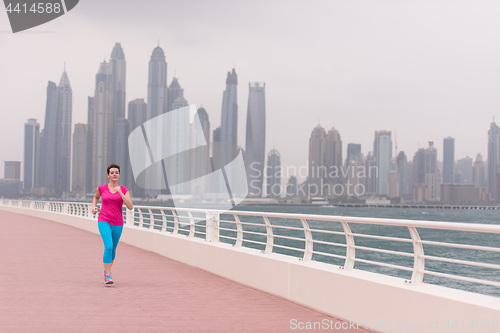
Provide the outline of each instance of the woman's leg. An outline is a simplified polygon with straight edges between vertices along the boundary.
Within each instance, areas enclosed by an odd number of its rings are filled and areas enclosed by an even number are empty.
[[[113,248],[113,242],[111,226],[107,222],[99,221],[98,224],[99,231],[103,240],[104,246],[103,262],[104,268],[106,274],[110,274],[112,260]]]
[[[111,228],[112,232],[111,233],[113,244],[112,254],[111,261],[111,266],[116,256],[116,249],[123,230],[123,225],[112,225]]]

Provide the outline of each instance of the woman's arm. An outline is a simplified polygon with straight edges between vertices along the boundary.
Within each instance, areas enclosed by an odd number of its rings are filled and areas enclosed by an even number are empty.
[[[116,189],[121,196],[126,206],[129,210],[132,210],[133,208],[133,204],[130,195],[130,191],[126,191],[128,192],[125,194],[123,194],[120,184],[116,188]]]
[[[128,192],[124,195],[122,193],[122,197],[125,204],[128,209],[131,210],[133,209],[133,204],[130,195],[130,191],[126,191]]]
[[[97,204],[100,198],[100,193],[98,187],[92,201],[92,214],[94,214],[94,216],[97,212]]]

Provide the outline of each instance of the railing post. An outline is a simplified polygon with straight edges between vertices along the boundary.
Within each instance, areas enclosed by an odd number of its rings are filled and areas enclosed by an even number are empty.
[[[161,231],[163,232],[167,231],[167,220],[164,209],[162,207],[160,210],[162,217],[162,226]]]
[[[87,217],[92,218],[94,217],[92,213],[92,204],[87,204]]]
[[[129,226],[133,226],[134,222],[134,208],[130,210],[127,207],[126,210],[126,219],[125,224]]]
[[[211,210],[206,210],[206,241],[213,242],[219,242],[219,224],[220,214],[209,211]]]
[[[355,260],[355,245],[354,238],[352,234],[351,230],[347,222],[341,222],[345,234],[346,240],[346,258],[344,266],[344,269],[349,270],[353,269],[354,268]]]
[[[189,219],[190,225],[190,229],[188,237],[194,237],[195,233],[195,225],[193,217],[191,211],[187,211]]]
[[[237,214],[233,214],[234,217],[236,222],[237,234],[235,246],[237,247],[241,247],[243,242],[243,230],[241,222],[238,215]]]
[[[300,219],[301,222],[304,230],[305,238],[305,246],[303,260],[305,261],[309,261],[312,259],[314,242],[313,241],[312,233],[306,219]]]
[[[154,229],[154,216],[152,212],[152,209],[148,208],[149,218],[149,228],[147,229]]]
[[[419,235],[415,227],[408,227],[413,242],[414,256],[414,264],[412,276],[411,283],[414,284],[422,283],[424,275],[423,271],[425,267],[425,262],[423,246]]]
[[[266,247],[264,251],[264,253],[272,253],[273,249],[274,242],[273,231],[272,226],[267,216],[263,216],[264,221],[265,223],[267,236]]]
[[[179,226],[178,216],[177,215],[175,209],[171,209],[172,214],[174,221],[174,228],[172,232],[174,234],[178,234]]]

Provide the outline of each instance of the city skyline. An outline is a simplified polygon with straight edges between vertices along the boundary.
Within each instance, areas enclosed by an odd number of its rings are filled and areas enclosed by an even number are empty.
[[[196,48],[172,37],[194,32],[174,29],[172,33],[160,36],[160,45],[165,51],[170,70],[167,82],[177,75],[192,103],[205,108],[211,119],[219,119],[221,82],[224,74],[234,63],[241,84],[237,91],[241,100],[247,100],[247,92],[241,88],[249,82],[266,81],[268,120],[266,151],[275,145],[282,153],[282,165],[305,165],[307,158],[307,139],[311,127],[319,123],[327,129],[333,123],[342,135],[344,152],[348,143],[360,143],[365,157],[373,140],[373,132],[377,130],[397,130],[398,151],[403,151],[410,156],[429,141],[435,141],[438,152],[438,160],[442,160],[442,139],[448,136],[455,137],[455,155],[457,160],[467,156],[474,158],[478,153],[487,157],[487,137],[485,131],[499,107],[487,97],[500,88],[484,78],[484,86],[478,75],[487,74],[471,54],[497,56],[494,49],[489,53],[483,48],[467,53],[455,52],[476,45],[469,33],[458,42],[459,32],[455,33],[438,25],[438,18],[444,17],[450,25],[458,29],[458,14],[470,8],[462,4],[446,15],[442,6],[436,6],[436,13],[424,15],[422,10],[415,12],[411,26],[402,27],[404,31],[409,32],[414,46],[428,46],[420,49],[422,60],[432,60],[431,67],[440,69],[439,76],[428,76],[434,80],[449,77],[449,91],[433,86],[435,92],[445,93],[432,104],[426,97],[431,90],[413,90],[424,98],[416,100],[408,86],[417,79],[418,73],[409,74],[408,64],[417,60],[411,57],[396,66],[388,66],[391,55],[374,46],[358,32],[367,33],[366,25],[361,25],[358,31],[347,32],[358,43],[352,51],[355,57],[347,57],[338,51],[354,46],[344,38],[332,35],[337,46],[334,51],[331,44],[319,45],[315,39],[310,46],[305,38],[322,27],[316,25],[295,37],[320,58],[313,64],[307,59],[315,59],[314,53],[302,53],[304,67],[299,75],[290,71],[290,63],[284,61],[277,66],[276,57],[268,52],[254,60],[255,53],[239,42],[216,50],[208,48],[202,59],[196,52]],[[40,60],[51,55],[43,69],[27,62],[22,71],[32,71],[28,93],[31,98],[14,102],[7,93],[6,106],[17,113],[9,116],[9,127],[20,127],[30,118],[35,118],[44,129],[43,110],[44,96],[42,87],[60,71],[65,60],[74,93],[73,124],[85,122],[87,97],[93,95],[90,73],[95,73],[95,62],[108,57],[110,48],[119,41],[127,56],[127,103],[137,98],[146,98],[147,61],[157,43],[156,24],[151,26],[142,40],[137,32],[127,35],[127,28],[122,23],[106,37],[93,40],[91,45],[84,37],[68,41],[67,46],[60,46],[54,37],[67,35],[62,29],[73,19],[76,26],[87,27],[92,31],[102,26],[89,27],[88,13],[90,3],[78,7],[64,18],[44,25],[44,31],[56,31],[56,34],[38,34],[0,35],[0,44],[8,46],[2,57],[3,72],[7,75],[2,81],[4,91],[12,91],[10,87],[18,82],[9,67],[16,63],[15,54],[22,60],[25,47],[15,38],[35,49]],[[424,26],[415,20],[422,15],[428,19],[426,23],[438,28],[438,35],[452,37],[446,41],[451,50],[441,49],[431,55],[429,46],[437,41],[426,31],[419,32]],[[406,75],[403,81],[405,89],[395,90],[393,96],[389,92],[395,85],[384,82],[386,90],[381,91],[373,81],[383,67],[387,69],[383,77],[398,78],[395,69],[401,70]],[[461,93],[468,101],[459,96],[460,87],[451,81],[457,75],[467,74],[464,69],[475,69],[476,76],[467,85],[469,93]],[[339,4],[331,5],[317,2],[331,14],[333,8],[349,17],[355,14],[366,19],[366,11]],[[389,38],[395,38],[402,43],[395,55],[401,56],[408,45],[398,34],[383,24],[375,29]],[[22,146],[15,148],[4,144],[1,148],[3,160],[22,160]],[[315,91],[299,84],[302,93],[290,88],[285,81],[314,82]],[[240,111],[238,138],[239,145],[244,146],[245,113]],[[378,63],[367,59],[360,49],[373,48]],[[264,19],[271,37],[283,36],[277,28]],[[461,115],[455,124],[447,124],[444,119],[451,116],[447,109]],[[288,131],[271,130],[280,128],[287,114],[292,114]],[[479,34],[494,21],[482,17],[483,23],[474,31]],[[285,40],[273,52],[281,55],[291,46]],[[379,8],[371,22],[387,18]],[[331,65],[324,61],[326,55],[340,55]],[[430,114],[437,115],[430,124],[424,126],[420,119],[429,119]],[[299,10],[300,6],[296,3],[286,6],[291,13]],[[321,75],[312,80],[320,65],[326,65]],[[470,20],[479,20],[479,12],[472,10]],[[335,27],[352,26],[342,18]],[[496,76],[498,67],[489,68],[488,76]],[[493,65],[489,56],[480,60],[489,66]],[[465,67],[457,71],[458,60],[464,60]],[[454,56],[447,62],[442,61],[452,50]],[[466,110],[474,110],[474,119],[470,120]],[[480,88],[487,94],[482,99],[477,95]],[[276,5],[269,5],[271,13],[277,13]],[[50,52],[49,44],[58,49],[58,53]],[[395,98],[390,104],[383,102],[390,96]],[[252,35],[261,36],[263,31],[255,30]],[[299,59],[287,52],[290,61]],[[257,17],[257,13],[250,10],[249,17]],[[402,22],[397,18],[389,18],[390,22]],[[416,8],[407,4],[399,9]],[[430,38],[422,45],[422,36]],[[22,142],[22,133],[20,137],[11,141]],[[376,90],[367,94],[368,86]],[[291,25],[291,32],[300,27]],[[195,44],[207,44],[197,39]],[[327,75],[341,69],[336,75]],[[234,28],[241,32],[241,25]],[[213,129],[220,124],[213,122]],[[124,16],[129,15],[125,7]],[[325,47],[324,52],[317,48]],[[368,97],[372,102],[365,103]],[[241,19],[241,14],[234,15]]]

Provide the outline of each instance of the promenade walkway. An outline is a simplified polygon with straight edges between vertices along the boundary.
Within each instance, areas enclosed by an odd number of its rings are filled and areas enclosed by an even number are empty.
[[[113,268],[114,285],[106,286],[103,282],[102,254],[103,246],[99,235],[50,221],[0,210],[0,332],[164,332],[285,332],[308,331],[369,332],[362,329],[335,329],[335,322],[346,322],[272,295],[253,289],[193,267],[169,259],[156,254],[121,243],[118,248],[117,260]],[[292,329],[291,322],[294,318],[297,323],[331,322],[331,329]]]

